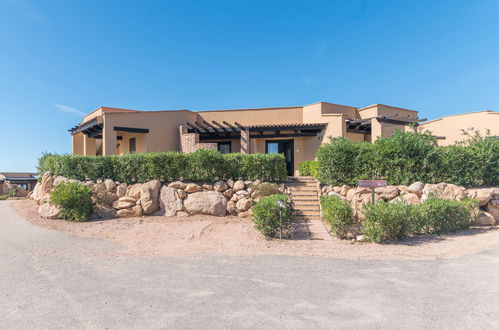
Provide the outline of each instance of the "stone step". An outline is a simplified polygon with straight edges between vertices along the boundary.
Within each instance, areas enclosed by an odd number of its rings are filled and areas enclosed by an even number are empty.
[[[296,213],[310,213],[308,212],[320,213],[321,209],[320,210],[319,205],[311,205],[309,206],[294,206],[293,209],[294,209]]]
[[[293,192],[313,192],[317,194],[318,193],[317,189],[308,187],[290,187],[290,191]]]
[[[321,217],[319,216],[311,216],[295,215],[294,218],[297,219],[305,221],[309,220],[312,221],[321,221]]]

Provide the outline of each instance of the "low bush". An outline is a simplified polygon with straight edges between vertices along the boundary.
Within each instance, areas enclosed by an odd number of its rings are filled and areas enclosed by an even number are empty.
[[[252,215],[256,228],[266,236],[271,237],[275,237],[279,230],[280,226],[280,221],[279,208],[277,202],[282,201],[288,205],[288,196],[283,194],[276,194],[263,198],[252,207]],[[283,227],[289,224],[291,217],[291,213],[289,207],[282,209]]]
[[[331,225],[331,233],[340,238],[346,238],[348,233],[351,229],[353,224],[353,214],[352,209],[349,203],[340,199],[339,197],[335,196],[322,196],[320,200],[321,206],[322,211],[324,219]]]
[[[478,204],[476,200],[469,199],[461,202],[457,201],[441,199],[430,197],[429,199],[420,204],[417,204],[412,207],[413,211],[412,222],[410,226],[411,233],[418,234],[441,234],[450,232],[454,232],[468,228],[470,224],[476,220]]]
[[[42,173],[49,171],[56,175],[63,176],[70,179],[83,180],[111,179],[122,182],[131,183],[140,183],[155,179],[167,181],[177,180],[200,181],[208,182],[223,179],[234,179],[272,181],[279,181],[286,178],[286,165],[284,156],[280,154],[221,154],[214,150],[199,150],[193,153],[187,154],[179,152],[141,153],[130,154],[119,156],[89,156],[44,154],[39,160],[38,171]]]
[[[313,160],[311,161],[305,161],[298,164],[298,169],[301,176],[310,176],[317,177],[318,175],[318,169],[319,165],[318,161]]]
[[[280,194],[279,187],[277,184],[268,182],[262,182],[260,183],[255,185],[255,184],[251,185],[251,188],[255,190],[257,195],[257,197],[267,197],[276,194]]]
[[[8,198],[12,198],[17,196],[17,188],[15,188],[11,189],[8,193],[9,194],[4,195],[0,195],[0,200],[7,200]]]
[[[92,213],[93,209],[92,198],[92,192],[90,188],[78,182],[66,182],[58,185],[51,191],[51,204],[59,206],[61,210],[61,215],[64,219],[74,221],[86,221]]]
[[[363,223],[363,233],[367,241],[376,242],[382,242],[398,240],[407,235],[408,231],[408,224],[411,222],[412,210],[411,206],[401,202],[395,203],[387,202],[382,200],[375,203],[371,203],[364,206],[363,213],[365,217]]]
[[[374,204],[369,204],[365,206],[363,210],[365,217],[363,224],[363,233],[368,241],[377,242],[391,241],[400,239],[407,235],[430,234],[442,234],[466,229],[476,220],[478,213],[478,201],[471,199],[467,199],[463,201],[458,201],[442,199],[431,197],[422,203],[414,205],[409,205],[402,202],[395,203],[380,201]]]

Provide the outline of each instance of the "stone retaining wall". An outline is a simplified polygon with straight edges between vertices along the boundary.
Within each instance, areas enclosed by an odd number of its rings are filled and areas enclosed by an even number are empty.
[[[157,180],[150,181],[142,184],[128,184],[109,180],[88,181],[80,182],[90,187],[93,193],[94,215],[100,218],[125,217],[135,217],[145,215],[185,216],[199,214],[219,216],[234,215],[241,217],[250,217],[251,207],[259,198],[257,188],[261,181],[245,181],[221,180],[214,183],[199,183],[175,181],[163,183]],[[39,212],[42,217],[49,218],[58,218],[59,214],[57,207],[53,206],[49,203],[52,189],[63,182],[73,181],[60,176],[56,177],[47,171],[42,177],[41,181],[36,186],[33,192],[29,197],[34,200],[40,205]],[[283,193],[286,187],[280,184],[279,189]]]
[[[467,188],[448,183],[428,184],[421,182],[416,182],[408,186],[403,185],[391,186],[375,189],[375,200],[398,201],[402,200],[410,204],[416,204],[422,202],[427,199],[430,195],[434,195],[439,198],[460,201],[468,197],[478,199],[481,211],[478,219],[479,223],[490,225],[495,223],[499,224],[499,188],[495,187],[487,188]],[[362,207],[370,202],[372,198],[370,188],[351,187],[343,184],[343,186],[319,186],[319,195],[333,195],[347,201],[351,204],[355,218],[362,220]]]

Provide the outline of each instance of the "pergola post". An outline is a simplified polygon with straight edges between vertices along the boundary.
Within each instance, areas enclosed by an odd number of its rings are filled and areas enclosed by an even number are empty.
[[[92,156],[96,155],[96,142],[94,138],[87,137],[89,136],[85,134],[84,133],[83,142],[83,151],[84,155],[88,156]]]
[[[241,146],[240,151],[241,154],[249,154],[250,152],[250,131],[247,129],[243,130],[241,130],[241,135],[240,142]]]
[[[105,123],[103,130],[103,154],[104,156],[113,155],[116,153],[117,141],[117,134],[116,132],[111,125],[106,125]]]

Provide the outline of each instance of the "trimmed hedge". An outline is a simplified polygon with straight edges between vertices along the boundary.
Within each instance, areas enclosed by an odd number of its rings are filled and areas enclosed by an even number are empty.
[[[322,196],[320,200],[321,207],[324,219],[331,225],[331,233],[340,238],[346,238],[348,233],[351,229],[353,224],[353,213],[351,205],[346,201],[341,200],[338,196]]]
[[[321,183],[329,185],[356,185],[358,180],[369,179],[386,179],[389,184],[403,184],[408,185],[416,181],[431,183],[445,182],[466,186],[497,185],[499,181],[499,143],[493,138],[489,136],[473,136],[467,143],[460,143],[450,146],[437,146],[436,138],[429,133],[422,133],[402,132],[397,130],[392,137],[380,138],[373,143],[367,142],[358,142],[345,138],[337,138],[331,139],[331,143],[321,146],[318,150],[317,157],[319,164],[318,177]]]
[[[315,161],[305,161],[298,164],[298,169],[301,176],[310,176],[317,177],[318,175],[318,170],[319,164],[318,162],[314,160]]]
[[[252,215],[255,226],[263,235],[270,237],[275,237],[279,231],[280,225],[280,221],[279,208],[277,204],[277,201],[281,200],[288,203],[288,196],[284,194],[277,194],[264,198],[263,198],[252,207]],[[291,218],[291,213],[289,208],[282,209],[283,225],[283,229],[287,226]]]
[[[132,183],[142,183],[155,179],[167,181],[179,180],[212,182],[221,179],[234,179],[272,181],[279,181],[286,178],[286,165],[284,156],[280,154],[222,154],[214,150],[199,150],[193,153],[187,154],[179,152],[145,153],[138,153],[119,156],[88,156],[44,154],[39,160],[38,172],[43,173],[49,171],[56,175],[64,176],[69,179],[84,180],[111,179],[121,182]]]

